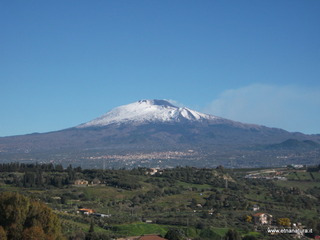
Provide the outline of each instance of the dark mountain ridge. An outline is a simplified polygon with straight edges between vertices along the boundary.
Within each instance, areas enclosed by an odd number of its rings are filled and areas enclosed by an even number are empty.
[[[278,144],[273,144],[266,147],[269,149],[315,149],[320,147],[320,144],[314,141],[310,140],[302,140],[292,139],[288,139]]]

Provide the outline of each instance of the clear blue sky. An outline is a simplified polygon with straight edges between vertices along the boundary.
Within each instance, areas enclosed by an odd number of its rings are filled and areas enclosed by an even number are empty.
[[[269,0],[265,1],[247,0],[203,0],[199,1],[177,0],[72,0],[68,1],[56,0],[0,0],[0,136],[52,131],[71,127],[90,120],[117,106],[143,99],[171,99],[196,110],[235,120],[308,133],[320,133],[320,0]]]

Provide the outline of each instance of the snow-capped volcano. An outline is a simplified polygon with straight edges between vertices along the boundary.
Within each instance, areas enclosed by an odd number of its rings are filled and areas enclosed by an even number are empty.
[[[269,163],[273,166],[277,165],[281,166],[294,162],[305,162],[305,159],[309,159],[310,164],[316,164],[319,159],[317,145],[320,141],[318,135],[306,135],[299,133],[291,133],[284,130],[257,125],[244,123],[205,114],[183,107],[178,107],[166,100],[143,100],[115,108],[100,117],[78,126],[53,132],[32,134],[0,138],[0,160],[7,161],[9,157],[15,162],[17,158],[30,160],[37,159],[41,156],[45,156],[47,161],[59,159],[74,164],[75,159],[80,159],[78,164],[83,163],[95,168],[100,160],[108,163],[109,167],[140,166],[150,167],[159,166],[163,167],[185,165],[208,167],[227,164],[228,159],[235,159],[230,161],[237,162],[238,166],[265,166]],[[286,160],[276,157],[288,154],[290,149],[293,157]],[[148,161],[136,158],[137,154],[148,154]],[[294,144],[294,149],[287,148],[289,139],[290,146]],[[149,158],[150,154],[156,157],[156,161]],[[160,158],[165,154],[165,159]]]
[[[137,124],[141,123],[158,122],[172,122],[193,121],[197,121],[214,120],[220,118],[210,115],[201,113],[190,109],[185,107],[178,107],[165,100],[140,100],[140,101],[118,107],[113,109],[100,117],[86,123],[79,125],[78,128],[82,128],[98,126],[105,126],[110,124],[119,123],[126,123],[128,122]]]

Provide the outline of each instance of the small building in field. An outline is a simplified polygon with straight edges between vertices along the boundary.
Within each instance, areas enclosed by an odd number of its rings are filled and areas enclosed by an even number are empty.
[[[85,215],[90,215],[94,213],[95,211],[92,209],[82,208],[78,210],[79,212]]]
[[[75,180],[74,184],[77,185],[87,185],[90,183],[86,180],[80,179],[76,180]]]
[[[270,224],[271,224],[272,220],[272,215],[265,213],[255,213],[257,214],[253,214],[253,219],[255,224],[263,225]]]
[[[91,185],[97,185],[101,184],[101,181],[99,179],[95,178],[91,181]]]
[[[260,210],[260,209],[259,205],[255,205],[257,204],[253,205],[251,209],[253,210],[251,211],[256,211]]]
[[[109,214],[95,213],[93,213],[93,215],[99,217],[103,218],[108,217],[108,218],[112,216]]]

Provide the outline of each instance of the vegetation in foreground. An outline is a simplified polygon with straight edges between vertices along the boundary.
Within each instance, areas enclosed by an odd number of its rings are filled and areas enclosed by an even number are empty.
[[[0,194],[0,239],[39,239],[57,240],[62,239],[61,228],[61,224],[56,214],[53,213],[51,209],[41,202],[36,200],[32,200],[20,194],[11,192],[6,192]]]
[[[221,167],[214,169],[201,169],[189,167],[179,167],[171,169],[157,170],[142,168],[127,170],[91,170],[69,167],[65,169],[60,165],[46,164],[27,164],[12,163],[0,165],[1,204],[0,209],[0,239],[116,239],[122,237],[156,234],[171,239],[292,239],[295,234],[282,234],[270,235],[268,228],[279,229],[284,228],[288,229],[297,228],[313,231],[305,234],[304,238],[314,237],[320,234],[320,170],[319,166],[307,169],[225,169]],[[269,222],[264,224],[259,223],[259,213],[270,217]]]

